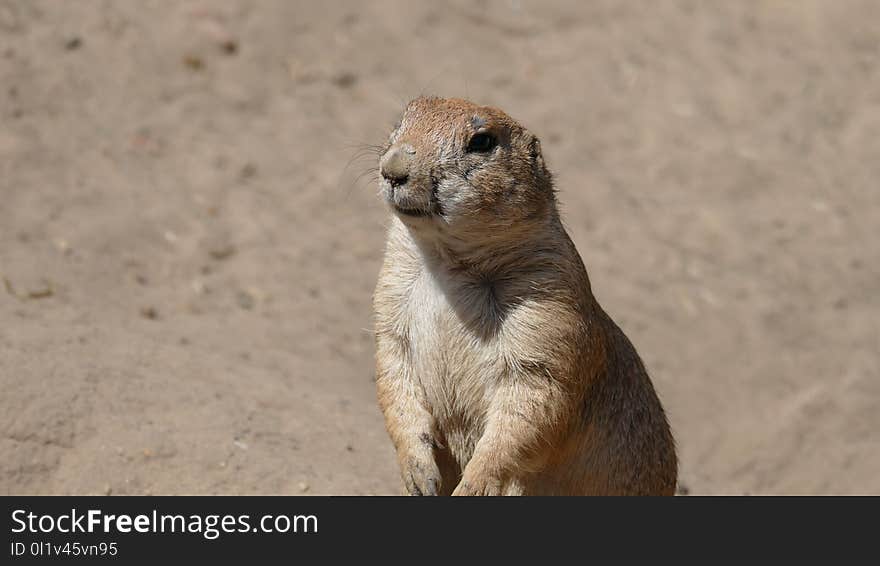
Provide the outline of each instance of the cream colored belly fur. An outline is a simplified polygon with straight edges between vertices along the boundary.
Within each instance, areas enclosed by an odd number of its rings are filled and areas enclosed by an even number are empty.
[[[403,298],[410,340],[410,349],[413,374],[419,381],[443,442],[462,469],[470,458],[476,443],[482,434],[492,394],[503,370],[503,337],[496,336],[483,340],[467,328],[448,301],[440,285],[457,285],[456,281],[439,282],[438,275],[423,270],[416,278],[408,296]]]

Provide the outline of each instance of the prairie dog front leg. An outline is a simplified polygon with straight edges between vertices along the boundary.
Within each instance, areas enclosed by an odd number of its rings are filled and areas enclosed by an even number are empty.
[[[401,358],[385,357],[379,355],[377,366],[377,384],[379,405],[384,415],[386,426],[396,450],[401,473],[407,492],[411,495],[438,495],[441,485],[441,475],[434,457],[435,436],[434,429],[434,420],[424,403],[424,393],[414,378],[411,369],[402,363],[391,363],[387,361]],[[387,342],[394,339],[378,337],[377,341],[379,354],[383,353],[383,348],[394,347]]]
[[[512,375],[510,381],[500,386],[492,400],[485,430],[464,470],[461,481],[451,495],[500,495],[521,493],[524,477],[541,469],[547,454],[546,446],[552,446],[566,424],[566,419],[572,412],[567,408],[571,400],[571,394],[566,392],[562,384],[545,375],[529,374]]]

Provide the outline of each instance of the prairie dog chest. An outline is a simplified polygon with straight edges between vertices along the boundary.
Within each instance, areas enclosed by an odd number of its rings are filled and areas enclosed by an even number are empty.
[[[471,420],[484,414],[494,388],[503,371],[504,366],[493,316],[493,298],[491,288],[465,279],[435,274],[425,270],[414,280],[410,291],[403,301],[410,348],[410,360],[416,377],[421,383],[428,401],[438,419]]]

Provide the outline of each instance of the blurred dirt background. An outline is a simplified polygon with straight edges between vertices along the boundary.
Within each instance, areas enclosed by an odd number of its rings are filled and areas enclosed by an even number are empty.
[[[357,158],[360,144],[382,142],[407,99],[423,93],[466,97],[503,108],[540,136],[558,183],[567,224],[588,266],[596,295],[637,344],[667,409],[679,444],[683,490],[692,493],[880,493],[880,19],[880,3],[869,0],[591,2],[389,2],[0,0],[0,493],[398,493],[397,466],[374,399],[370,298],[380,259],[386,213],[367,172],[375,163]]]

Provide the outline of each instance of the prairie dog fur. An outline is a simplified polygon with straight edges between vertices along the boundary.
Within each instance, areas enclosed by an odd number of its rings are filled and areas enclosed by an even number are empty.
[[[501,495],[674,494],[677,478],[675,446],[664,411],[640,359],[629,340],[593,298],[585,268],[559,217],[552,179],[544,163],[538,139],[502,111],[463,100],[423,97],[410,101],[380,158],[380,190],[392,213],[384,259],[374,296],[378,397],[408,493],[415,495]]]

